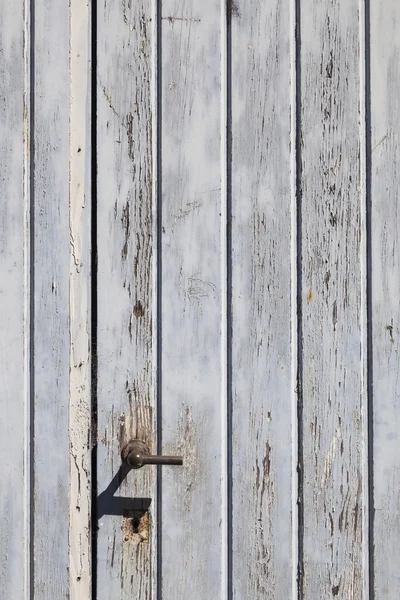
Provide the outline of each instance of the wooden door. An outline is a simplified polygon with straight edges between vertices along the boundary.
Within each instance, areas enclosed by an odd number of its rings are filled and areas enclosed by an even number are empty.
[[[219,0],[116,0],[88,4],[80,0],[16,0],[0,5],[0,125],[1,275],[0,282],[1,446],[0,597],[9,600],[181,600],[394,599],[400,597],[399,452],[400,417],[398,372],[400,259],[398,206],[400,5],[394,0],[375,2],[328,0]],[[121,450],[130,439],[142,439],[154,454],[182,454],[184,465],[129,469],[121,463]]]

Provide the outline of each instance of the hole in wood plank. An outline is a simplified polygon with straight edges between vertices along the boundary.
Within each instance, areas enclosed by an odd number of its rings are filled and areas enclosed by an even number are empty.
[[[133,533],[138,533],[139,531],[139,527],[141,522],[139,518],[140,517],[134,517],[131,521],[132,525],[132,529]]]
[[[130,541],[137,544],[149,542],[149,526],[150,522],[149,513],[147,510],[131,510],[129,511],[124,511],[123,524],[122,522],[123,540],[126,542]]]

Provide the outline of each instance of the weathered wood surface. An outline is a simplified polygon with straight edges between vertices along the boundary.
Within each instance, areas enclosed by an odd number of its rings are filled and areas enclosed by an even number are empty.
[[[399,66],[400,50],[399,30],[400,20],[400,5],[393,0],[383,3],[371,2],[371,151],[372,290],[373,380],[374,404],[373,416],[374,430],[373,458],[374,462],[374,494],[375,502],[373,538],[375,563],[374,567],[375,599],[380,600],[400,597],[400,578],[398,566],[400,562],[400,456],[399,452],[400,424],[399,342],[400,322],[399,300],[400,278],[400,256],[399,252],[400,230],[399,196],[400,72]]]
[[[152,451],[156,449],[155,430],[155,380],[153,376],[155,349],[153,342],[155,291],[153,280],[154,247],[153,222],[154,201],[153,186],[153,132],[154,80],[153,65],[155,48],[153,3],[143,0],[139,2],[99,3],[97,19],[97,111],[98,295],[97,354],[98,360],[98,484],[99,500],[97,586],[97,600],[112,598],[149,600],[154,597],[155,517],[156,469],[151,467],[129,473],[119,486],[120,452],[125,443],[134,438],[144,440]],[[149,510],[141,499],[151,499]],[[117,475],[114,489],[108,488]]]
[[[87,3],[40,0],[29,6],[18,1],[0,6],[0,201],[1,205],[0,268],[1,457],[0,596],[11,600],[90,599],[92,586],[97,600],[272,599],[301,598],[391,599],[400,596],[399,559],[400,515],[398,442],[399,228],[397,211],[400,72],[397,28],[400,10],[394,0],[362,6],[356,0],[303,2],[231,2],[228,22],[225,3],[186,1],[99,3],[97,7],[97,221],[98,241],[97,305],[98,415],[97,483],[90,475],[91,210],[90,15]],[[156,468],[120,474],[120,450],[130,438],[142,438],[156,451],[158,381],[162,412],[158,415],[163,454],[184,454],[184,468],[162,468],[161,520],[157,531]],[[91,581],[91,483],[98,489],[97,580]],[[373,418],[373,446],[368,438],[367,418]],[[367,394],[373,391],[373,413],[367,414]],[[368,485],[375,503],[368,509]],[[295,14],[300,37],[295,40]]]
[[[1,543],[3,562],[0,596],[11,599],[78,597],[69,585],[69,565],[81,565],[71,569],[76,582],[81,575],[83,538],[72,523],[70,537],[73,541],[69,552],[69,502],[87,506],[79,518],[88,541],[90,489],[74,494],[74,476],[70,487],[70,465],[69,442],[77,448],[73,461],[79,457],[82,445],[76,445],[77,431],[74,420],[70,441],[68,424],[69,392],[89,395],[89,385],[84,392],[72,366],[70,381],[70,331],[74,345],[82,335],[73,310],[70,315],[69,292],[76,313],[84,304],[84,292],[88,284],[86,265],[75,263],[79,247],[80,261],[88,257],[88,222],[81,222],[77,209],[88,184],[75,177],[77,172],[73,155],[70,166],[70,91],[69,84],[70,65],[69,8],[59,3],[36,2],[31,13],[28,4],[15,3],[2,7],[1,80],[4,109],[1,113],[2,171],[0,195],[3,208],[2,259],[2,365],[5,408],[2,412],[2,520]],[[76,104],[71,116],[72,128],[79,138],[86,134],[87,89],[72,76]],[[78,354],[88,370],[87,334]],[[70,256],[79,275],[70,286]],[[86,30],[86,52],[82,57],[84,71],[88,72],[88,38]],[[73,192],[71,224],[69,220],[69,194],[70,174]],[[83,139],[83,164],[90,167]],[[83,487],[85,473],[78,477]],[[88,597],[88,569],[85,593]],[[87,450],[88,427],[84,438]],[[86,545],[85,556],[88,561],[89,550]],[[78,427],[85,428],[81,418]]]
[[[162,4],[162,124],[161,137],[162,159],[162,315],[162,406],[163,452],[167,454],[183,454],[185,463],[181,468],[164,467],[162,473],[162,592],[164,598],[226,598],[226,545],[223,533],[226,528],[226,511],[223,507],[226,466],[223,456],[222,437],[226,422],[226,408],[221,387],[221,320],[226,317],[221,311],[221,260],[227,260],[223,249],[221,259],[221,231],[226,225],[221,218],[221,172],[224,168],[221,159],[221,93],[221,6],[213,0],[197,1],[166,0]]]
[[[300,390],[303,406],[303,463],[302,467],[304,531],[304,563],[303,598],[308,599],[337,597],[356,599],[362,598],[364,581],[369,575],[362,567],[368,541],[368,532],[363,530],[363,512],[365,507],[363,495],[364,437],[363,407],[366,401],[363,383],[362,345],[365,314],[362,239],[364,235],[360,140],[361,131],[360,110],[364,90],[360,88],[360,38],[359,5],[358,1],[338,2],[320,2],[306,1],[301,4],[301,155],[301,305],[302,363]]]
[[[34,573],[32,595],[43,600],[67,597],[68,592],[69,542],[69,499],[70,477],[69,430],[69,286],[70,262],[69,183],[69,113],[70,107],[69,84],[69,5],[61,0],[40,0],[34,4],[34,39],[30,39],[34,47],[33,61],[34,87],[29,90],[34,96],[33,130],[35,155],[30,157],[34,166],[32,185],[34,196],[32,217],[34,221],[33,250],[33,327],[33,354],[31,358],[33,382],[33,464],[33,534],[32,545]]]
[[[70,0],[70,191],[70,281],[69,285],[70,299],[70,396],[69,419],[70,475],[69,504],[69,543],[70,547],[69,566],[69,600],[82,600],[90,598],[91,584],[91,496],[92,492],[91,469],[91,353],[91,334],[90,330],[91,316],[91,256],[90,252],[91,240],[91,65],[90,11],[88,3],[78,0]]]
[[[233,599],[292,598],[293,582],[292,530],[295,525],[292,512],[292,464],[292,430],[295,426],[292,413],[292,402],[296,385],[292,375],[292,303],[297,300],[292,295],[291,259],[294,236],[292,217],[294,205],[291,182],[293,177],[291,155],[294,151],[291,127],[292,100],[294,96],[291,79],[291,42],[294,32],[291,28],[290,2],[258,2],[243,0],[232,11],[232,100],[232,390],[233,430],[232,434],[233,574],[232,581]]]
[[[0,394],[1,400],[0,423],[0,474],[1,482],[0,505],[0,559],[2,566],[0,580],[0,597],[15,600],[26,597],[29,592],[29,559],[28,555],[29,539],[28,505],[29,499],[29,367],[28,363],[29,335],[29,290],[26,285],[27,271],[29,263],[29,246],[27,220],[29,209],[29,196],[28,187],[29,173],[27,161],[28,143],[28,82],[26,78],[26,69],[29,52],[27,45],[24,3],[18,0],[14,3],[1,3],[0,8],[0,21],[2,25],[0,35],[0,163],[1,167],[0,188],[0,350]]]

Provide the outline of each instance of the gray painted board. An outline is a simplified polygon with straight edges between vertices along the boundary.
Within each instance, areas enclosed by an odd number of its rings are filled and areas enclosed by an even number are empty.
[[[154,79],[153,65],[155,48],[153,2],[144,1],[98,4],[97,55],[97,108],[98,272],[97,276],[98,294],[97,352],[98,358],[98,441],[97,486],[100,493],[97,550],[97,599],[153,598],[156,538],[154,530],[155,517],[156,469],[152,467],[128,473],[124,479],[119,473],[121,448],[131,439],[137,438],[145,441],[151,450],[156,450],[155,427],[155,380],[153,372],[155,363],[154,329],[156,322],[153,262],[155,256],[153,229],[154,194],[153,169],[153,99]],[[108,488],[115,477],[116,484],[113,489]],[[148,511],[146,499],[152,500]]]
[[[295,310],[293,249],[294,233],[293,155],[294,151],[291,115],[295,82],[291,80],[293,60],[291,39],[293,35],[289,1],[256,3],[250,0],[241,2],[232,13],[232,325],[232,404],[233,584],[233,598],[290,598],[296,584],[290,576],[296,556],[292,556],[292,534],[295,528],[292,499],[296,481],[293,477],[292,461],[296,414],[292,410],[295,401],[296,373],[292,369],[292,359],[297,348],[291,322]]]
[[[301,172],[301,337],[302,346],[300,390],[303,416],[302,420],[303,500],[304,598],[362,598],[367,571],[363,571],[363,561],[367,553],[368,532],[363,530],[365,459],[363,407],[366,401],[362,345],[366,342],[363,332],[365,317],[365,285],[362,240],[365,234],[360,138],[363,125],[360,121],[360,102],[364,102],[360,79],[360,18],[358,2],[307,2],[301,7],[301,113],[301,148],[299,157]]]
[[[224,259],[221,232],[225,225],[221,212],[224,199],[221,192],[223,164],[221,157],[221,11],[219,3],[209,0],[202,2],[169,0],[162,3],[161,35],[162,43],[162,126],[161,130],[162,168],[161,195],[162,247],[161,281],[162,305],[161,319],[162,335],[161,361],[162,377],[162,447],[165,454],[183,454],[185,463],[182,468],[165,467],[162,472],[162,593],[164,598],[225,598],[227,577],[224,536],[227,514],[224,505],[226,478],[226,465],[224,461],[224,433],[226,409],[222,379],[223,341],[221,337],[222,303],[222,263]]]
[[[0,161],[1,168],[0,185],[0,342],[0,393],[1,401],[0,424],[0,474],[1,482],[0,505],[1,516],[0,527],[0,558],[2,566],[0,578],[0,597],[5,598],[25,598],[29,592],[29,571],[27,550],[29,542],[28,503],[29,487],[29,407],[28,397],[29,379],[28,363],[29,327],[29,299],[27,285],[29,246],[27,225],[29,206],[28,184],[29,176],[27,149],[28,142],[27,119],[27,91],[26,69],[29,53],[26,43],[26,24],[22,1],[0,4],[0,20],[2,24],[0,38]]]
[[[398,30],[400,21],[400,6],[395,0],[384,3],[372,3],[371,11],[371,159],[372,279],[373,389],[374,393],[373,421],[374,427],[374,494],[375,504],[373,537],[375,550],[374,578],[376,599],[396,598],[400,596],[400,579],[398,567],[400,560],[400,456],[399,449],[400,427],[399,336],[400,320],[399,300],[400,270],[399,238],[400,234],[399,191],[399,155],[400,111],[398,99],[400,92],[400,75],[399,64],[400,50]]]
[[[33,491],[33,553],[34,567],[32,592],[36,598],[46,599],[63,598],[67,596],[69,580],[68,573],[69,560],[68,533],[69,498],[69,423],[68,419],[69,401],[69,285],[70,259],[69,194],[69,115],[70,93],[65,81],[69,81],[69,6],[61,0],[42,0],[35,3],[34,29],[34,58],[31,66],[34,76],[34,88],[29,90],[34,96],[34,111],[31,115],[34,140],[34,170],[32,184],[34,193],[32,215],[34,220],[33,245],[33,354],[30,358],[33,371],[33,424]]]
[[[224,533],[226,529],[226,509],[223,505],[226,485],[226,465],[224,461],[224,436],[225,406],[221,363],[224,359],[221,336],[222,300],[221,262],[223,258],[221,231],[225,225],[221,215],[223,198],[221,192],[221,117],[220,113],[221,59],[221,24],[219,4],[210,0],[203,2],[164,1],[162,11],[162,123],[161,137],[162,159],[162,261],[161,270],[162,314],[162,437],[164,453],[181,453],[186,461],[183,468],[164,468],[162,475],[162,593],[165,598],[189,598],[195,591],[199,598],[224,598],[226,591],[226,560],[224,554]]]

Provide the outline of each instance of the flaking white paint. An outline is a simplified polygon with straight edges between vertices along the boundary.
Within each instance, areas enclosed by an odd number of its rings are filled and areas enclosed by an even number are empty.
[[[81,0],[70,0],[70,133],[69,178],[70,258],[70,316],[69,320],[70,348],[70,368],[69,444],[70,460],[69,551],[69,596],[71,600],[89,599],[91,591],[91,468],[91,360],[90,309],[91,295],[90,291],[91,277],[90,269],[91,215],[91,131],[90,98],[91,66],[90,56],[91,46],[89,4]]]
[[[164,452],[184,454],[185,467],[162,469],[162,524],[156,522],[156,469],[129,474],[106,506],[98,525],[97,598],[155,600],[159,583],[165,600],[193,597],[244,600],[296,597],[300,585],[302,598],[368,598],[373,585],[376,599],[400,596],[396,570],[399,541],[398,387],[399,283],[397,196],[399,139],[398,5],[394,0],[370,6],[370,41],[366,8],[357,1],[302,1],[298,24],[293,1],[231,2],[228,21],[225,2],[123,2],[98,6],[97,54],[98,272],[98,492],[105,492],[120,467],[120,447],[131,437],[143,437],[155,451],[157,419]],[[1,557],[0,596],[11,599],[91,598],[91,479],[90,466],[91,272],[90,7],[82,1],[37,0],[31,7],[19,1],[0,7],[3,30],[0,36],[0,182],[1,418]],[[131,513],[108,514],[120,497],[152,500],[136,532]],[[157,526],[161,526],[161,547],[157,556]],[[373,446],[366,425],[373,418]],[[232,473],[226,471],[232,442]],[[233,429],[224,420],[231,409]],[[227,498],[232,476],[232,508]],[[367,505],[373,483],[374,506]],[[163,414],[156,415],[158,392]],[[366,401],[373,392],[372,414]],[[232,558],[226,542],[232,534]],[[365,102],[371,84],[371,106]],[[372,358],[367,346],[372,334]]]

